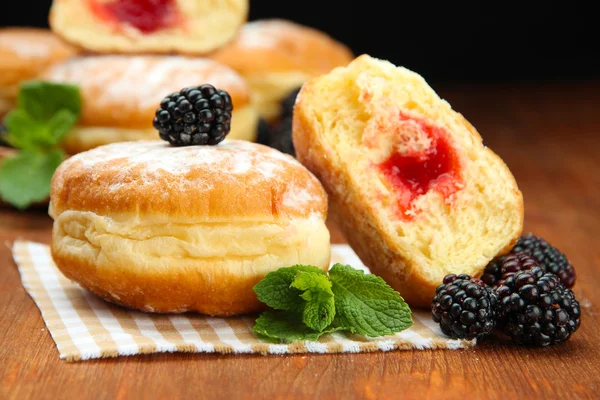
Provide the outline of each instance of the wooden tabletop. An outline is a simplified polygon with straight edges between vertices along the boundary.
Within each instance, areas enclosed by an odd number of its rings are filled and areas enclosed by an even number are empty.
[[[10,243],[17,238],[46,242],[50,240],[51,222],[44,209],[25,212],[0,209],[0,398],[16,399],[37,398],[206,398],[344,398],[381,399],[407,397],[426,399],[503,398],[598,398],[600,394],[600,336],[598,307],[600,294],[600,83],[567,84],[435,88],[478,128],[486,144],[503,157],[515,175],[524,194],[526,214],[525,230],[535,232],[566,253],[576,267],[578,278],[575,292],[582,305],[582,325],[569,342],[547,348],[529,348],[508,344],[496,339],[482,341],[472,350],[401,351],[360,354],[260,356],[247,355],[159,354],[69,363],[60,360],[54,344],[34,303],[24,290],[9,250]],[[340,243],[344,238],[331,226],[333,240]]]

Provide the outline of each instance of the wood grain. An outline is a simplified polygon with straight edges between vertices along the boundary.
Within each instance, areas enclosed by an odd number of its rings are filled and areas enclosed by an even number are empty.
[[[514,173],[524,194],[526,209],[526,230],[541,235],[565,252],[576,266],[579,278],[575,291],[583,306],[582,326],[569,342],[549,348],[530,348],[511,345],[500,339],[488,339],[470,351],[401,351],[388,353],[276,356],[230,356],[187,354],[162,354],[73,363],[61,361],[36,307],[21,285],[18,272],[11,259],[9,243],[18,238],[49,242],[51,223],[44,209],[19,212],[6,208],[0,211],[0,398],[15,399],[38,398],[225,398],[229,399],[264,398],[354,398],[377,399],[416,397],[421,399],[518,398],[597,398],[600,391],[600,336],[598,306],[600,298],[600,153],[600,82],[564,85],[485,86],[437,89],[479,129],[486,144],[502,156]],[[344,240],[332,226],[332,237],[337,243]]]

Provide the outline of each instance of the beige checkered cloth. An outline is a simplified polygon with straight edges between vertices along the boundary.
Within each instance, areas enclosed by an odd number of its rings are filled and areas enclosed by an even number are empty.
[[[428,313],[421,311],[413,311],[414,324],[411,328],[395,335],[378,338],[368,338],[338,332],[321,337],[318,342],[298,342],[290,344],[271,344],[256,337],[252,330],[256,316],[229,318],[217,318],[194,314],[169,315],[149,314],[130,310],[110,304],[83,289],[63,276],[53,263],[48,246],[34,242],[18,241],[13,244],[13,255],[16,262],[25,288],[40,309],[42,316],[62,358],[71,361],[147,353],[166,352],[251,353],[264,354],[363,352],[414,349],[457,349],[474,346],[474,341],[448,339],[441,332]],[[332,263],[340,262],[368,271],[348,245],[332,245]]]

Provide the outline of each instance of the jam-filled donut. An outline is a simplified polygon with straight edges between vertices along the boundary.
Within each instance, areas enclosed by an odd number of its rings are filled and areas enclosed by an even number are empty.
[[[73,154],[106,144],[117,142],[150,139],[156,138],[157,134],[152,122],[158,105],[166,94],[178,91],[184,87],[208,83],[228,91],[231,95],[233,106],[233,117],[228,138],[255,141],[258,115],[251,101],[249,87],[243,78],[231,68],[210,59],[175,56],[142,56],[106,55],[74,58],[66,62],[52,66],[42,74],[43,78],[50,81],[70,83],[79,85],[82,95],[82,115],[76,126],[65,138],[62,145],[68,153]]]
[[[247,19],[249,7],[249,0],[63,0],[54,0],[50,12],[49,21],[53,30],[65,39],[86,49],[97,52],[126,53],[171,53],[197,55],[204,54],[221,46],[233,38],[240,27]]]
[[[523,199],[514,177],[503,161],[482,143],[482,139],[474,127],[437,95],[421,76],[404,68],[362,54],[349,65],[306,83],[299,94],[294,113],[293,138],[297,158],[320,179],[329,195],[331,214],[338,222],[347,240],[367,266],[400,292],[411,305],[428,307],[444,275],[452,273],[479,276],[492,258],[510,250],[521,234],[523,223]]]
[[[216,145],[204,146],[173,146],[161,140],[117,143],[106,145],[71,157],[61,164],[54,175],[51,190],[50,214],[54,220],[52,246],[52,254],[58,268],[69,278],[109,301],[143,311],[176,313],[190,311],[223,316],[253,312],[263,309],[252,287],[269,272],[297,264],[309,264],[327,271],[330,259],[330,235],[325,223],[327,208],[326,194],[318,180],[294,158],[266,146],[245,141],[227,139]]]

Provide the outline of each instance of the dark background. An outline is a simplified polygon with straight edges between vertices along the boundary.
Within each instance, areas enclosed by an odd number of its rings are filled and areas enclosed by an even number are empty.
[[[537,7],[533,2],[480,2],[486,5],[461,5],[457,2],[406,2],[395,0],[372,0],[354,1],[322,0],[318,1],[252,0],[251,4],[250,19],[277,17],[290,19],[322,30],[349,45],[356,54],[367,53],[417,71],[430,81],[437,83],[467,83],[487,81],[535,81],[591,79],[600,78],[600,26],[597,15],[590,7],[572,2],[561,2],[555,5],[546,2]],[[0,12],[0,25],[47,26],[47,14],[52,0],[33,0],[20,3],[12,2]]]

